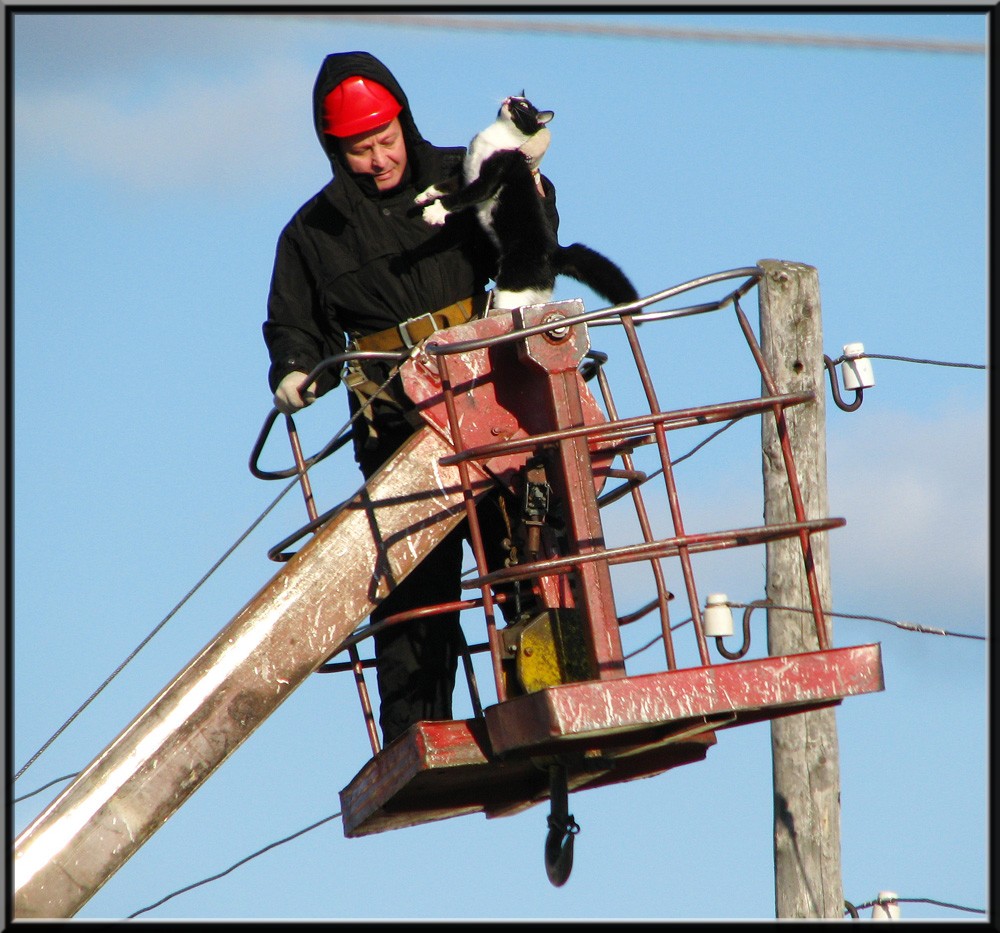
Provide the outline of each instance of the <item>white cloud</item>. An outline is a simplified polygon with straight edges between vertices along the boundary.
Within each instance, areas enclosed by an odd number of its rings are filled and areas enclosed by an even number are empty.
[[[972,612],[985,596],[987,559],[987,427],[984,413],[948,406],[922,412],[881,411],[873,406],[852,425],[852,431],[833,435],[828,442],[830,511],[847,518],[847,528],[831,534],[831,555],[840,579],[854,592],[865,592],[887,605],[913,605],[940,619]]]
[[[314,79],[313,68],[268,64],[239,78],[231,73],[219,79],[186,77],[166,83],[138,102],[133,88],[120,87],[116,93],[62,90],[18,94],[15,98],[15,140],[20,167],[54,155],[76,169],[117,185],[141,191],[168,191],[191,187],[232,188],[254,184],[277,172],[286,177],[301,171],[314,171],[321,158],[311,121],[311,90]]]

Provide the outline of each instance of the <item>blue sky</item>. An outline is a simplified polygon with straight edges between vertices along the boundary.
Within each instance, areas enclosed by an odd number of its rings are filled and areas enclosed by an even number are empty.
[[[807,263],[819,269],[826,355],[859,340],[870,353],[984,365],[987,361],[987,58],[982,55],[551,34],[476,32],[296,15],[37,15],[8,18],[13,33],[12,453],[11,754],[19,769],[211,567],[281,490],[250,476],[245,462],[270,405],[261,326],[277,235],[285,221],[329,176],[311,124],[311,83],[325,53],[365,48],[386,61],[408,93],[421,131],[436,144],[465,144],[507,94],[521,90],[556,115],[544,168],[558,188],[562,242],[582,241],[619,260],[643,294],[769,257]],[[724,732],[704,762],[645,781],[573,795],[572,808],[582,828],[569,884],[551,888],[542,865],[546,807],[491,822],[475,815],[350,841],[334,821],[142,916],[146,918],[773,918],[770,739],[764,724]],[[827,404],[829,510],[848,524],[830,535],[833,609],[981,636],[987,632],[987,373],[875,359],[876,384],[854,414]],[[903,897],[987,908],[987,649],[983,641],[910,632],[870,621],[836,620],[835,645],[882,643],[886,692],[847,700],[839,709],[844,897],[860,904],[889,889]],[[337,795],[369,757],[367,741],[348,677],[314,675],[79,912],[79,918],[123,918],[340,809]],[[276,571],[265,551],[306,519],[296,492],[277,507],[143,651],[16,783],[16,796],[85,767]],[[985,43],[988,18],[966,13],[566,14],[510,19]],[[760,459],[755,426],[738,426],[677,469],[688,529],[737,527],[760,522]],[[714,317],[660,325],[653,353],[662,404],[675,408],[742,397],[745,359]],[[695,564],[700,588],[744,603],[763,596],[763,552],[748,548],[737,558]],[[344,397],[336,393],[298,419],[306,448],[318,449],[344,419]],[[323,509],[358,486],[348,454],[318,468],[312,484]],[[64,784],[14,806],[14,832],[20,832]],[[904,902],[904,918],[967,919],[977,915]],[[606,328],[594,333],[594,348],[622,352],[624,343]],[[650,597],[624,577],[619,593],[627,609]],[[565,280],[555,297],[598,299]],[[466,632],[480,639],[481,619],[466,619]],[[627,650],[653,636],[627,633]]]

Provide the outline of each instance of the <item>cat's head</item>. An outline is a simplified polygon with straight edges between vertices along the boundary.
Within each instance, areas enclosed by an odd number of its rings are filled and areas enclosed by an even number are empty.
[[[530,136],[536,133],[554,118],[554,112],[549,110],[539,111],[524,95],[524,90],[520,96],[511,96],[504,100],[499,111],[499,116],[508,119],[520,133],[526,136]]]

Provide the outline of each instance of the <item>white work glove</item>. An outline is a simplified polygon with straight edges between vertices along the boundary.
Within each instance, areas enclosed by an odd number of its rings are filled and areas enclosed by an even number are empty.
[[[307,389],[300,391],[309,374],[298,371],[293,371],[284,377],[279,384],[274,395],[274,406],[283,414],[290,415],[315,401],[315,394],[316,382],[311,383]]]

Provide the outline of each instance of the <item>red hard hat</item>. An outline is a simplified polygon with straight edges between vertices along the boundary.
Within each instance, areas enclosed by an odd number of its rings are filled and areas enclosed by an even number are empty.
[[[325,96],[323,104],[323,130],[326,134],[343,137],[370,131],[389,122],[401,112],[402,106],[385,87],[370,79],[359,76],[353,76],[344,80]]]

